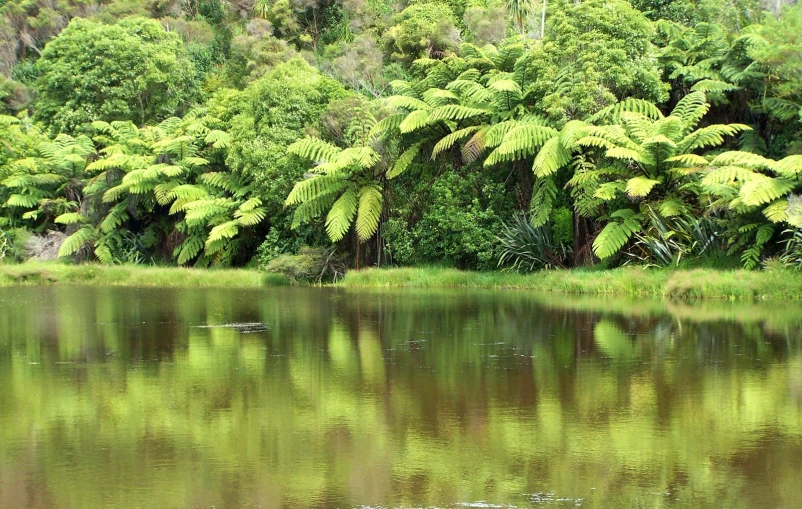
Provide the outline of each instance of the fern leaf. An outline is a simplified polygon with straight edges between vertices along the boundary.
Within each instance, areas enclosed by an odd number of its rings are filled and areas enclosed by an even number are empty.
[[[206,135],[204,139],[204,143],[211,144],[215,148],[219,148],[221,149],[229,147],[231,142],[231,135],[225,131],[217,130],[210,130]]]
[[[734,151],[729,151],[721,154],[714,158],[710,164],[714,166],[728,166],[732,165],[745,166],[750,168],[763,169],[773,169],[777,166],[775,161],[763,157],[757,154],[748,152]]]
[[[774,170],[786,177],[799,177],[802,173],[802,155],[792,155],[784,158],[774,164]]]
[[[481,129],[484,126],[471,126],[461,129],[450,134],[441,139],[433,148],[431,158],[434,159],[442,152],[448,150],[459,140]]]
[[[365,241],[372,237],[377,230],[383,209],[383,197],[381,191],[373,185],[363,187],[360,191],[358,211],[355,226],[356,234],[360,240]]]
[[[70,256],[79,250],[89,242],[93,240],[95,233],[93,228],[89,226],[81,228],[65,239],[59,248],[58,255],[60,257]]]
[[[633,198],[641,198],[647,196],[655,186],[661,183],[660,181],[646,178],[641,176],[637,176],[628,180],[626,186],[626,193]]]
[[[72,224],[82,223],[86,223],[90,220],[87,217],[79,213],[71,212],[73,213],[65,213],[58,216],[54,219],[55,223],[67,225]]]
[[[484,115],[487,113],[485,109],[474,108],[458,105],[445,105],[433,109],[428,115],[426,123],[429,124],[443,120],[447,120],[455,122]],[[401,127],[403,133],[403,127]]]
[[[309,179],[303,180],[296,183],[285,201],[285,205],[291,205],[300,204],[311,200],[321,195],[339,191],[346,185],[338,176],[319,175]]]
[[[398,158],[392,169],[387,174],[387,179],[392,179],[400,175],[407,169],[419,152],[422,145],[422,143],[416,143],[403,152]]]
[[[755,178],[743,184],[740,191],[740,196],[744,204],[748,206],[756,206],[771,202],[788,194],[794,187],[794,183],[783,179],[766,177],[761,175],[759,178]]]
[[[682,154],[670,157],[665,160],[667,162],[674,162],[684,166],[691,167],[706,166],[709,164],[708,160],[701,156],[694,154]]]
[[[680,99],[671,114],[672,115],[680,118],[684,127],[689,131],[695,127],[701,119],[709,110],[709,105],[703,92],[696,91],[686,95]]]
[[[394,109],[403,109],[413,111],[419,110],[423,111],[427,111],[431,109],[431,106],[425,102],[419,99],[413,97],[396,95],[384,99],[384,102],[387,107]]]
[[[571,154],[561,142],[561,138],[555,137],[545,142],[535,158],[533,165],[533,171],[535,175],[542,178],[553,174],[571,161]]]
[[[29,208],[34,207],[38,203],[39,199],[38,197],[33,195],[27,194],[11,194],[6,202],[6,206],[11,207],[18,207]]]
[[[780,199],[773,202],[763,209],[764,216],[772,222],[775,223],[787,221],[788,215],[789,203],[787,199]]]
[[[323,161],[332,163],[341,152],[341,149],[318,138],[306,137],[295,142],[287,148],[287,152],[317,163]]]
[[[256,207],[251,209],[243,210],[241,206],[234,214],[234,217],[238,219],[240,224],[244,226],[254,226],[264,221],[268,211],[263,207]]]
[[[200,253],[204,246],[204,241],[202,237],[198,235],[191,235],[182,244],[176,261],[180,266],[185,264],[194,258]]]
[[[430,124],[429,119],[430,112],[425,110],[416,110],[409,113],[399,125],[399,131],[403,134],[412,132],[420,129]]]
[[[695,92],[710,93],[723,93],[741,89],[740,88],[742,87],[722,81],[710,79],[705,79],[698,82],[691,87],[691,90]]]
[[[609,257],[616,253],[627,243],[634,233],[640,229],[640,223],[636,215],[632,214],[631,211],[625,211],[631,213],[624,216],[622,223],[612,221],[605,226],[593,242],[593,251],[601,260]],[[619,213],[624,211],[616,211]]]
[[[523,124],[515,127],[508,132],[503,141],[494,151],[489,154],[484,164],[487,167],[498,163],[524,159],[534,154],[536,149],[543,146],[548,140],[558,136],[559,132],[550,127],[531,124]]]
[[[332,206],[327,216],[326,223],[326,229],[330,239],[335,243],[342,239],[349,229],[357,210],[357,198],[355,193],[351,190],[346,190]]]
[[[207,239],[204,245],[208,248],[212,245],[221,241],[221,240],[234,238],[237,234],[241,225],[238,220],[231,220],[216,226],[211,230]]]
[[[549,177],[536,179],[530,204],[530,224],[534,227],[538,227],[547,223],[550,217],[553,206],[557,193],[557,187],[553,179]]]

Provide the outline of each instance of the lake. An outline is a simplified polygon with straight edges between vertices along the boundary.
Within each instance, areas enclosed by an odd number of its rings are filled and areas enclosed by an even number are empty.
[[[790,508],[802,504],[802,306],[798,303],[682,303],[643,299],[581,297],[516,291],[418,290],[357,290],[333,288],[199,289],[150,289],[68,286],[0,288],[0,508],[361,507],[673,507]]]

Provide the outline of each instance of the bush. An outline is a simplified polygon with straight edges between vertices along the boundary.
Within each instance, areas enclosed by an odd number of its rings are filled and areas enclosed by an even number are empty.
[[[802,270],[802,229],[797,229],[795,230],[787,230],[783,233],[790,234],[790,235],[780,256],[780,261],[784,266],[798,270]]]
[[[199,90],[195,67],[188,57],[179,34],[168,32],[156,21],[139,18],[124,19],[113,25],[107,25],[76,17],[60,35],[46,46],[36,66],[40,77],[34,85],[39,98],[36,108],[36,118],[43,121],[56,131],[70,132],[82,124],[96,120],[130,120],[140,125],[152,121],[159,121],[177,113],[198,97]]]
[[[512,270],[518,272],[527,272],[544,268],[564,268],[566,259],[571,252],[570,245],[561,243],[556,237],[549,223],[537,227],[533,227],[524,213],[514,214],[512,221],[504,224],[500,235],[497,239],[499,243],[499,253],[498,266],[507,266]]]
[[[304,247],[296,254],[283,254],[270,261],[263,268],[266,272],[281,275],[293,283],[306,282],[320,283],[324,281],[330,281],[335,282],[343,277],[346,265],[342,256],[337,255],[335,250],[331,248],[314,248]]]

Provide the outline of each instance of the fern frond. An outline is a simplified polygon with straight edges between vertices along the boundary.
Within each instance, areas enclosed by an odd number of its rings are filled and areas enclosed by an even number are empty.
[[[369,135],[369,139],[379,139],[398,129],[400,124],[406,117],[407,113],[397,113],[384,118],[375,124],[371,129]]]
[[[355,225],[356,234],[360,240],[365,241],[372,237],[377,231],[383,209],[383,197],[381,191],[376,186],[370,185],[364,187],[360,190],[358,212]]]
[[[392,169],[387,174],[387,179],[392,179],[402,174],[407,169],[419,152],[422,145],[422,143],[416,143],[403,152],[398,158]]]
[[[549,177],[536,179],[530,204],[530,224],[534,227],[538,227],[547,223],[550,217],[553,206],[557,193],[557,187],[553,179]]]
[[[691,90],[695,92],[698,91],[706,94],[713,93],[723,93],[738,90],[742,88],[734,84],[722,81],[710,79],[705,79],[698,82],[691,87]]]
[[[730,124],[726,125],[718,124],[701,128],[685,136],[682,140],[677,143],[677,151],[680,153],[689,153],[697,149],[717,146],[723,144],[724,140],[723,136],[733,136],[739,132],[751,130],[751,127],[741,124]]]
[[[426,118],[427,118],[426,124],[430,124],[438,121],[445,120],[456,122],[464,120],[469,118],[473,118],[487,114],[486,110],[477,108],[472,108],[459,105],[445,105],[433,109]],[[401,127],[402,132],[404,132],[403,127]]]
[[[802,173],[802,155],[792,155],[784,158],[774,164],[774,170],[780,174],[787,177],[799,177]]]
[[[679,117],[681,120],[686,132],[693,129],[709,110],[709,106],[705,94],[700,91],[696,91],[682,97],[670,114],[673,116]]]
[[[448,150],[457,142],[467,136],[483,128],[485,126],[470,126],[463,129],[458,130],[444,137],[434,145],[432,152],[431,157],[434,160],[441,152]]]
[[[351,190],[346,190],[334,203],[326,218],[326,229],[329,237],[333,242],[337,242],[342,239],[349,229],[352,222],[357,211],[357,195]]]
[[[709,186],[716,184],[725,184],[738,181],[741,182],[745,182],[751,180],[759,175],[749,169],[739,166],[723,166],[714,169],[705,176],[702,181],[703,185]]]
[[[207,249],[211,246],[225,239],[231,239],[235,237],[239,231],[241,224],[238,220],[231,220],[214,227],[210,232],[208,237],[206,240],[205,245]]]
[[[6,206],[11,207],[16,207],[29,208],[34,207],[38,203],[40,198],[36,195],[24,194],[11,194],[6,202]]]
[[[489,154],[484,164],[486,166],[491,166],[500,162],[507,162],[526,158],[534,154],[536,149],[543,146],[548,140],[556,137],[559,133],[553,128],[539,125],[529,124],[523,124],[515,127],[508,132],[503,141],[494,151]]]
[[[309,201],[315,198],[319,195],[341,189],[345,184],[338,176],[318,175],[309,179],[303,180],[296,183],[285,201],[285,205],[294,205]]]
[[[410,112],[398,126],[399,131],[403,134],[409,133],[430,125],[429,119],[430,113],[428,110],[418,110]]]
[[[637,215],[628,210],[618,210],[613,215],[623,219],[620,223],[616,221],[612,221],[605,226],[593,242],[593,251],[601,260],[609,257],[618,252],[640,228],[640,221]]]
[[[119,203],[111,208],[104,219],[100,224],[101,233],[108,234],[114,231],[126,221],[129,217],[127,210],[127,204],[123,203]]]
[[[200,253],[204,246],[204,239],[200,235],[194,234],[185,239],[180,248],[176,262],[180,265],[184,265],[185,264],[194,258]]]
[[[70,213],[65,213],[58,216],[54,219],[55,223],[67,225],[72,224],[83,223],[87,223],[90,219],[79,213],[72,212]]]
[[[708,160],[701,156],[694,154],[682,154],[670,157],[664,160],[667,162],[671,162],[678,163],[683,166],[690,167],[695,167],[706,166],[709,164]]]
[[[775,223],[787,221],[788,215],[789,203],[787,199],[778,199],[763,209],[764,216],[772,222]]]
[[[566,149],[559,137],[554,137],[545,142],[535,158],[533,165],[533,171],[535,175],[542,178],[553,174],[571,161],[571,152]]]
[[[75,253],[88,243],[92,241],[95,235],[94,227],[89,226],[81,228],[65,239],[59,248],[58,255],[60,257],[66,257]]]
[[[628,195],[633,198],[641,198],[647,196],[655,186],[660,184],[660,181],[646,178],[647,177],[637,176],[627,181],[625,190]]]
[[[215,148],[223,149],[229,147],[231,142],[231,135],[225,131],[217,130],[210,130],[206,135],[204,139],[204,143],[211,144]]]
[[[778,164],[774,161],[753,153],[738,151],[729,151],[722,153],[715,157],[710,164],[713,166],[729,166],[734,165],[743,166],[756,169],[767,169],[774,170]]]
[[[263,222],[268,211],[263,207],[257,207],[247,210],[243,210],[241,206],[234,214],[234,217],[238,219],[241,225],[246,226],[253,226]]]
[[[433,109],[430,105],[419,99],[407,96],[396,95],[384,99],[384,102],[387,107],[394,109],[400,109],[412,111],[427,111]]]
[[[756,206],[771,202],[786,195],[795,187],[794,183],[780,178],[772,178],[761,175],[744,183],[740,191],[740,196],[744,204],[748,206]]]
[[[323,161],[332,163],[343,150],[318,138],[310,137],[305,137],[293,143],[287,148],[287,152],[317,163]]]

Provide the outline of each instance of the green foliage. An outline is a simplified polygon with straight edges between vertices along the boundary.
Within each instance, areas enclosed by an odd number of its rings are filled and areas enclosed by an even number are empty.
[[[559,240],[548,223],[539,226],[533,227],[530,220],[523,214],[516,214],[510,223],[505,223],[498,238],[499,246],[497,250],[499,253],[498,266],[508,266],[510,270],[518,272],[530,272],[537,269],[546,268],[564,267],[567,257],[570,253],[570,247]]]
[[[341,85],[325,76],[301,60],[294,60],[277,66],[263,77],[251,83],[243,92],[223,91],[212,100],[212,110],[220,109],[230,128],[232,139],[226,162],[232,170],[252,180],[253,193],[261,199],[267,213],[267,224],[283,227],[288,222],[288,211],[284,207],[285,200],[297,181],[301,180],[308,167],[302,159],[288,152],[288,147],[311,131],[322,135],[331,130],[321,125],[330,103],[346,97],[347,93]],[[335,124],[347,132],[351,118]],[[312,245],[318,240],[313,234],[305,240]]]
[[[394,25],[384,34],[384,44],[387,52],[396,60],[411,61],[422,56],[435,58],[442,57],[449,51],[457,48],[459,39],[459,32],[456,28],[457,19],[452,9],[447,4],[438,2],[418,2],[412,4],[394,17]]]
[[[802,227],[797,196],[802,195],[801,6],[759,5],[753,0],[688,2],[643,0],[632,5],[622,0],[481,2],[420,0],[395,5],[389,0],[197,2],[111,0],[107,2],[6,0],[0,12],[0,229],[22,228],[52,240],[67,235],[62,252],[78,259],[94,257],[106,263],[266,264],[277,257],[337,241],[359,266],[363,258],[402,264],[432,263],[491,269],[500,255],[496,238],[525,212],[531,236],[549,230],[554,244],[578,249],[561,263],[583,265],[593,259],[589,246],[606,263],[684,264],[719,254],[696,250],[714,230],[717,244],[750,268],[779,255],[787,238],[780,231]],[[546,5],[546,27],[540,27],[542,6]]]
[[[785,245],[780,257],[780,261],[784,266],[792,268],[796,270],[802,270],[802,229],[797,229],[793,230],[787,230],[783,233],[788,235]]]
[[[283,254],[273,259],[264,265],[262,269],[269,273],[281,275],[288,280],[294,283],[305,282],[309,283],[336,282],[343,277],[345,270],[345,264],[341,255],[337,255],[333,248],[316,248],[302,247],[297,255]]]
[[[177,113],[198,97],[194,66],[187,57],[183,43],[176,34],[167,32],[155,21],[136,18],[123,20],[111,26],[82,19],[74,19],[60,35],[46,46],[37,64],[37,70],[40,76],[35,86],[38,97],[35,117],[45,122],[53,132],[64,131],[71,132],[84,123],[96,120],[110,121],[129,120],[140,124],[162,120]]]

